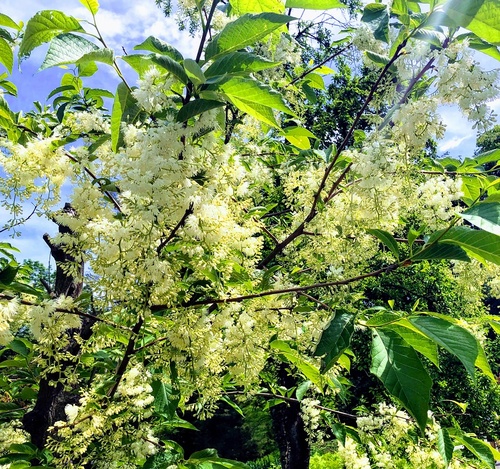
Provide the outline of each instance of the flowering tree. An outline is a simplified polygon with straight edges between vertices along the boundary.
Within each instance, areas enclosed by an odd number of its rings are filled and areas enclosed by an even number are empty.
[[[481,326],[413,307],[411,314],[363,302],[362,282],[422,262],[446,260],[464,282],[477,289],[487,282],[497,290],[496,265],[500,264],[498,179],[484,167],[498,164],[498,149],[461,160],[427,158],[423,151],[428,140],[442,138],[446,126],[439,115],[440,105],[455,103],[479,130],[488,126],[492,119],[486,103],[498,96],[496,72],[483,71],[473,59],[473,48],[498,59],[500,7],[495,0],[373,3],[366,5],[358,22],[338,34],[332,55],[358,54],[376,77],[338,144],[325,147],[301,122],[305,106],[333,70],[319,64],[304,65],[292,34],[295,9],[343,9],[339,0],[246,0],[182,2],[178,11],[202,32],[195,58],[185,58],[174,47],[155,37],[146,38],[132,53],[118,56],[106,46],[105,35],[98,27],[98,0],[80,0],[90,12],[86,23],[58,11],[40,11],[24,27],[0,13],[0,62],[7,68],[0,84],[7,94],[16,95],[15,85],[8,80],[15,46],[20,62],[42,43],[51,44],[40,69],[72,64],[50,96],[53,106],[17,114],[0,98],[2,205],[11,215],[4,228],[14,228],[24,223],[22,203],[33,200],[36,213],[57,223],[59,234],[45,237],[57,266],[55,285],[41,290],[27,284],[28,273],[16,264],[10,244],[1,243],[0,308],[2,447],[6,467],[247,467],[206,450],[187,455],[171,435],[174,428],[193,426],[180,417],[187,408],[204,417],[235,395],[279,398],[273,412],[283,468],[307,468],[310,453],[304,422],[314,429],[324,400],[334,403],[348,385],[352,338],[359,333],[371,335],[371,371],[406,412],[384,408],[379,427],[397,415],[416,431],[435,430],[433,465],[465,467],[453,447],[459,443],[492,468],[496,452],[485,443],[455,428],[442,428],[428,415],[431,380],[422,359],[439,367],[438,346],[457,357],[472,377],[478,368],[494,381],[481,344]],[[121,80],[116,92],[86,87],[83,81],[96,72],[98,63],[113,68]],[[352,430],[325,416],[344,450],[346,467],[353,467]],[[137,87],[126,80],[120,68],[130,66],[138,75]],[[61,187],[70,180],[71,194],[61,209]],[[488,316],[481,321],[499,331],[500,325]],[[376,452],[358,459],[382,463]],[[114,100],[110,115],[103,106],[106,97]],[[370,426],[360,421],[360,432]]]

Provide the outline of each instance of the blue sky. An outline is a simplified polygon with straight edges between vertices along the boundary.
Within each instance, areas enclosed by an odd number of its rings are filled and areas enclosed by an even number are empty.
[[[121,54],[122,48],[131,52],[134,45],[138,44],[150,35],[160,38],[178,48],[185,57],[195,57],[197,41],[190,37],[188,33],[179,31],[174,18],[165,18],[153,0],[124,1],[120,0],[100,0],[100,10],[97,16],[98,24],[108,44],[117,54]],[[60,77],[67,71],[60,69],[51,69],[40,72],[36,72],[44,58],[46,47],[40,47],[33,52],[31,57],[21,64],[21,68],[14,71],[12,79],[18,86],[20,95],[16,100],[9,100],[13,110],[28,110],[35,99],[45,104],[48,93],[59,83]],[[476,134],[470,122],[463,118],[457,108],[451,106],[441,109],[447,128],[445,138],[439,143],[438,152],[448,152],[453,156],[471,156],[475,148]],[[91,20],[90,12],[77,0],[1,0],[0,12],[6,14],[16,21],[21,20],[25,22],[38,11],[46,9],[60,10],[81,20]],[[46,263],[49,255],[42,238],[43,232],[53,233],[56,225],[38,218],[32,218],[23,230],[23,236],[10,241],[23,251],[21,258],[30,258]],[[108,89],[113,91],[118,81],[112,68],[100,64],[100,70],[93,79],[91,86]],[[486,68],[500,67],[500,64],[480,54],[478,57]],[[496,113],[500,115],[500,99],[491,104]],[[9,241],[5,233],[0,233],[0,241]],[[4,214],[0,213],[0,224]],[[122,62],[125,71],[127,66]],[[136,76],[129,71],[131,77]]]

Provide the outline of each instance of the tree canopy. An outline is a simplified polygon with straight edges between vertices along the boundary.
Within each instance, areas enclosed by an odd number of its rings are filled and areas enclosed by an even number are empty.
[[[0,462],[10,468],[243,468],[252,466],[209,448],[187,453],[181,445],[181,429],[196,430],[197,421],[214,415],[222,405],[241,413],[247,400],[269,408],[282,468],[308,468],[311,446],[325,444],[341,467],[419,467],[493,467],[499,453],[475,434],[463,430],[451,414],[441,416],[431,407],[432,377],[453,358],[466,377],[497,386],[488,358],[488,338],[500,332],[500,321],[483,310],[484,291],[498,297],[500,254],[499,148],[461,158],[439,158],[427,151],[431,142],[442,139],[446,126],[440,114],[443,105],[455,104],[477,130],[490,129],[495,119],[487,104],[498,97],[498,72],[485,70],[475,61],[476,52],[500,59],[500,4],[495,0],[399,0],[348,7],[339,0],[194,0],[179,2],[175,14],[199,39],[193,57],[185,57],[164,38],[147,37],[130,52],[110,50],[106,42],[106,24],[100,24],[98,0],[80,0],[88,12],[82,20],[56,10],[39,11],[25,25],[0,12],[0,64],[6,69],[0,80],[0,204],[8,216],[3,231],[18,230],[34,214],[53,221],[58,233],[43,236],[56,265],[55,278],[40,283],[16,259],[15,241],[0,243]],[[44,43],[49,47],[39,69],[65,67],[45,106],[37,102],[27,112],[14,112],[9,104],[18,92],[11,78],[15,58],[21,64]],[[343,406],[356,391],[355,364],[361,362],[385,390],[376,406],[359,418]],[[294,26],[303,10],[327,10],[332,21],[312,54]],[[107,66],[121,80],[115,90],[88,87],[89,79]],[[401,296],[406,276],[415,282],[415,290]],[[452,300],[434,290],[453,284]],[[382,280],[402,275],[394,291]],[[172,2],[156,1],[170,15]],[[452,400],[462,411],[467,403]]]

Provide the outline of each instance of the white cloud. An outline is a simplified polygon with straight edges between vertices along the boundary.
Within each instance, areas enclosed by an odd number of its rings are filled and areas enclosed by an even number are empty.
[[[471,138],[470,136],[466,136],[461,138],[457,137],[451,138],[445,141],[440,145],[439,146],[439,151],[442,152],[446,152],[450,150],[455,149],[461,145],[462,143]]]

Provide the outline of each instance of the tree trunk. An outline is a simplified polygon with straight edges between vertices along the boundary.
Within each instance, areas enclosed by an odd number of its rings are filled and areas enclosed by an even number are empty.
[[[309,469],[310,449],[308,439],[300,409],[300,403],[296,402],[287,402],[271,407],[271,414],[276,441],[280,452],[280,457],[282,469]],[[281,364],[278,373],[278,383],[289,388],[297,384],[294,377],[289,374],[285,365]]]
[[[23,417],[23,427],[31,436],[31,442],[41,449],[45,447],[48,435],[48,430],[55,422],[66,419],[65,405],[78,402],[78,395],[64,390],[63,386],[58,381],[61,375],[67,367],[71,367],[73,363],[69,360],[60,364],[62,371],[55,373],[50,373],[40,380],[38,397],[34,408]],[[81,294],[83,286],[82,282],[84,267],[83,262],[80,262],[80,276],[76,278],[66,274],[61,267],[67,262],[75,262],[75,259],[58,246],[51,242],[50,237],[46,234],[44,239],[51,249],[51,254],[56,263],[56,275],[54,291],[49,293],[54,297],[64,295],[76,298]],[[85,340],[89,338],[94,321],[85,318],[80,328],[68,330],[69,344],[64,348],[64,352],[68,352],[73,356],[78,354],[80,347],[76,339],[78,335]],[[74,216],[74,212],[70,205],[66,204],[63,211]],[[70,233],[69,228],[59,225],[59,233]],[[57,383],[54,387],[53,383]]]

